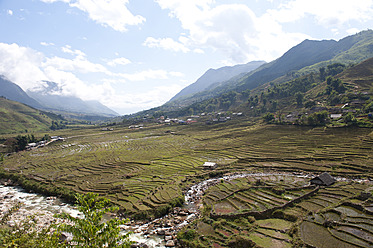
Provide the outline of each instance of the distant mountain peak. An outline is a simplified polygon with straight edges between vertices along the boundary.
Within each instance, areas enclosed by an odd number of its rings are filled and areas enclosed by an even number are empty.
[[[253,61],[245,64],[240,64],[233,66],[226,66],[219,68],[215,69],[211,68],[206,71],[196,82],[186,87],[173,97],[169,102],[180,99],[184,97],[190,96],[206,89],[210,86],[214,84],[219,82],[223,82],[228,80],[243,73],[248,73],[256,69],[260,66],[266,63],[265,61]]]

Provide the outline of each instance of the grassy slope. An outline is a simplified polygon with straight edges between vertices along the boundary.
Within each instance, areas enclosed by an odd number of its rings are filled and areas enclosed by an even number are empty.
[[[33,108],[25,105],[21,103],[5,99],[6,98],[0,98],[0,134],[25,132],[26,128],[29,132],[41,131],[48,130],[50,125],[51,125],[52,119],[40,111]]]

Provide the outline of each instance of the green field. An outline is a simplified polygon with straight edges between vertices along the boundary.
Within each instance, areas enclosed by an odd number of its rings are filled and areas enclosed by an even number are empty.
[[[120,207],[123,214],[138,218],[156,217],[165,214],[171,206],[175,206],[183,196],[183,192],[190,186],[211,177],[228,173],[263,173],[267,176],[254,176],[222,182],[208,189],[203,198],[204,216],[179,233],[179,239],[188,246],[205,247],[224,247],[232,243],[256,244],[261,247],[290,247],[296,244],[306,244],[319,247],[316,237],[322,234],[324,239],[337,245],[343,244],[347,247],[372,247],[373,209],[372,199],[363,201],[356,198],[361,191],[372,189],[369,184],[339,182],[331,188],[317,189],[308,186],[309,179],[298,177],[293,173],[316,174],[326,171],[335,176],[364,179],[373,178],[373,131],[368,128],[342,128],[304,127],[289,125],[255,125],[249,120],[234,121],[213,125],[205,125],[202,121],[189,125],[173,125],[169,126],[154,124],[137,129],[130,129],[126,126],[114,126],[114,131],[104,131],[100,128],[56,131],[52,134],[62,136],[66,140],[53,143],[45,147],[13,154],[5,158],[1,165],[0,174],[4,177],[11,177],[25,187],[45,193],[68,196],[75,192],[83,193],[94,192],[109,198]],[[207,161],[216,162],[219,167],[214,170],[204,170],[201,165]],[[188,230],[198,230],[198,237],[188,241]]]
[[[78,192],[95,192],[108,197],[129,213],[151,210],[169,203],[174,199],[182,196],[182,191],[188,186],[208,176],[208,171],[203,170],[201,165],[206,161],[218,162],[217,172],[248,171],[294,171],[313,172],[328,171],[335,175],[346,175],[360,177],[372,176],[372,151],[373,137],[370,129],[358,129],[344,128],[338,129],[289,126],[267,126],[253,125],[249,122],[236,123],[232,122],[211,126],[200,124],[185,126],[152,126],[135,130],[117,126],[113,131],[103,131],[99,128],[57,131],[53,133],[66,138],[65,142],[58,142],[46,147],[14,154],[6,158],[1,166],[7,172],[21,174],[26,178],[45,184],[66,188]]]

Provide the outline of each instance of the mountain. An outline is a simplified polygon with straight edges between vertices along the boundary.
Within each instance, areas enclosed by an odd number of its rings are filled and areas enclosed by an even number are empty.
[[[247,73],[256,69],[260,66],[266,63],[265,61],[253,61],[246,64],[241,64],[233,66],[228,66],[217,69],[210,69],[203,74],[196,82],[188,86],[182,90],[172,98],[169,102],[170,102],[184,98],[207,89],[210,86],[215,83],[223,82],[228,80],[243,73]]]
[[[56,112],[69,112],[82,114],[87,115],[95,116],[112,117],[120,115],[97,101],[84,101],[78,97],[70,96],[66,96],[60,95],[61,90],[56,83],[52,82],[45,82],[45,86],[43,88],[32,91],[27,91],[28,94],[35,99],[42,105],[44,110]]]
[[[46,113],[16,101],[9,100],[3,97],[0,97],[0,134],[25,132],[26,129],[28,132],[47,131],[50,127],[53,120],[58,121],[64,120],[61,117],[50,113]]]
[[[241,108],[237,109],[238,106],[247,106],[248,98],[255,97],[259,97],[254,102],[260,102],[260,95],[256,95],[259,92],[267,93],[263,89],[271,90],[267,87],[278,85],[279,86],[291,82],[289,85],[285,85],[284,94],[291,92],[297,92],[296,88],[301,87],[305,90],[310,88],[311,84],[323,82],[326,79],[318,75],[321,68],[327,71],[344,69],[369,58],[373,57],[373,30],[367,30],[351,36],[349,36],[338,41],[332,40],[324,40],[320,41],[312,40],[306,40],[297,45],[292,48],[279,58],[256,69],[242,76],[242,74],[222,82],[212,83],[204,90],[188,96],[167,103],[159,107],[144,111],[132,116],[158,114],[176,117],[195,113],[221,111],[223,110],[242,111],[246,110]],[[328,75],[335,76],[334,72],[330,71]],[[254,106],[250,106],[253,110],[257,110]],[[269,97],[268,102],[273,102]],[[269,106],[264,106],[263,111]]]
[[[261,67],[254,73],[246,76],[238,86],[238,90],[253,89],[260,85],[290,73],[290,74],[307,67],[312,66],[313,70],[314,71],[323,66],[337,62],[349,64],[350,63],[358,63],[373,56],[373,30],[367,30],[359,33],[355,35],[349,36],[338,41],[330,40],[314,41],[316,40],[306,40],[291,49],[282,56],[274,61]]]
[[[6,98],[11,100],[20,102],[27,105],[31,106],[35,108],[42,108],[41,104],[32,98],[17,85],[12,82],[8,80],[3,76],[0,76],[0,96],[6,97]]]
[[[198,93],[191,97],[193,99],[186,99],[183,101],[194,102],[199,102],[201,98],[203,100],[215,97],[233,90],[233,91],[240,92],[257,88],[259,86],[277,79],[277,81],[280,82],[285,82],[311,72],[318,72],[319,68],[335,63],[346,63],[344,64],[359,63],[368,58],[373,57],[373,30],[367,30],[359,33],[355,35],[349,36],[338,41],[330,40],[314,41],[316,40],[306,40],[292,48],[279,58],[267,64],[262,65],[257,69],[249,73],[238,79],[228,81],[223,84],[212,84],[209,89]],[[278,79],[285,76],[288,76],[281,80]]]

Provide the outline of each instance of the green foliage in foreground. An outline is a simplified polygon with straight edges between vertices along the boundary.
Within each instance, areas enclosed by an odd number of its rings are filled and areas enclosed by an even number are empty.
[[[114,248],[123,248],[130,247],[131,243],[128,238],[129,233],[125,234],[121,234],[119,225],[125,224],[127,220],[120,220],[115,218],[103,223],[103,215],[109,212],[116,211],[118,208],[109,206],[110,200],[103,198],[99,198],[97,194],[89,193],[85,195],[76,194],[77,204],[77,208],[83,214],[83,218],[77,218],[65,213],[56,216],[69,221],[69,223],[53,224],[38,231],[36,228],[36,220],[34,216],[30,216],[11,227],[5,225],[11,215],[18,211],[20,205],[15,206],[1,216],[0,223],[0,246],[3,247],[80,247],[86,247],[99,248],[103,247]],[[73,234],[73,239],[69,242],[61,242],[59,239],[61,232],[67,232]]]
[[[77,194],[76,198],[78,203],[77,208],[84,216],[84,218],[77,218],[65,213],[58,216],[73,223],[71,224],[61,224],[58,228],[59,230],[73,234],[72,244],[67,245],[70,247],[129,247],[131,243],[128,239],[129,232],[124,235],[120,234],[120,225],[126,224],[127,220],[120,220],[116,218],[110,219],[107,223],[102,223],[103,216],[104,214],[118,210],[118,207],[110,207],[110,200],[103,198],[98,198],[98,194],[89,193],[85,195]]]

